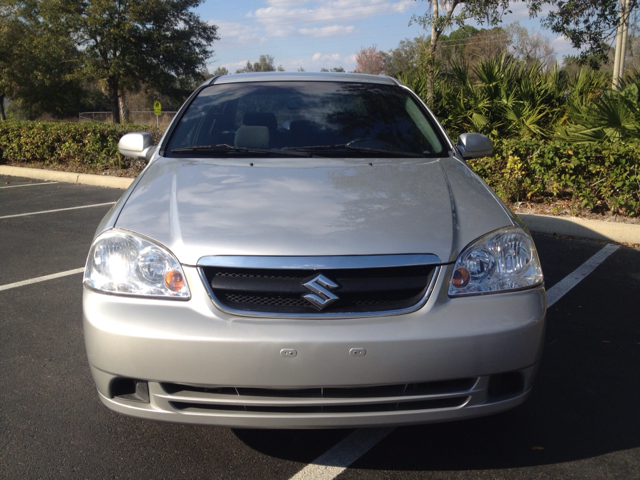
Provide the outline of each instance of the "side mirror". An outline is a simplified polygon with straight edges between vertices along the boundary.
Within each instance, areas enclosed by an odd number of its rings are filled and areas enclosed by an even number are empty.
[[[118,144],[118,150],[121,155],[131,158],[143,160],[147,163],[149,162],[156,148],[153,144],[153,138],[148,132],[135,132],[133,133],[128,133],[121,138]]]
[[[477,133],[464,133],[459,136],[457,146],[463,157],[465,159],[479,158],[492,155],[494,151],[492,141],[485,135]]]

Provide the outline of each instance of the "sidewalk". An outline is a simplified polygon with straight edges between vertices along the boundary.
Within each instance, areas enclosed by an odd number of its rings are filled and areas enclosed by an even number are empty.
[[[519,216],[531,231],[543,233],[587,238],[599,240],[640,245],[640,225],[590,220],[565,216],[552,216],[529,214],[520,214]],[[43,180],[125,189],[135,180],[130,178],[83,174],[7,166],[0,166],[0,175],[16,176]]]

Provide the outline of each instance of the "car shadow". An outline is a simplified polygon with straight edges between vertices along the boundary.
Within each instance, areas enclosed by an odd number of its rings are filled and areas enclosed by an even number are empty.
[[[352,466],[370,470],[446,471],[501,469],[565,463],[640,447],[638,428],[640,421],[640,326],[637,321],[637,299],[640,294],[640,275],[636,273],[640,260],[640,251],[623,247],[599,267],[596,275],[590,276],[549,309],[546,341],[542,361],[531,397],[520,407],[498,415],[462,421],[397,428]],[[300,456],[301,451],[286,447],[301,441],[307,444],[343,438],[351,431],[255,431],[235,431],[238,438],[255,450],[284,459],[308,462],[308,456]]]
[[[310,463],[327,450],[331,448],[345,437],[354,431],[353,429],[293,430],[233,429],[234,434],[246,445],[261,453],[274,457],[304,463]]]
[[[464,421],[396,428],[388,437],[354,465],[358,468],[377,470],[476,470],[510,468],[569,462],[623,450],[640,447],[637,427],[639,418],[637,388],[633,395],[629,390],[630,385],[622,385],[608,374],[592,375],[586,364],[583,368],[574,368],[576,361],[560,366],[547,356],[542,366],[531,398],[523,405],[511,411],[496,415]],[[308,463],[354,430],[233,430],[237,437],[248,446],[264,454],[287,460]]]

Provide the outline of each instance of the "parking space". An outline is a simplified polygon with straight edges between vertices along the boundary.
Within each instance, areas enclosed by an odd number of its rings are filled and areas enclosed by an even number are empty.
[[[0,291],[0,474],[0,478],[251,478],[290,479],[301,472],[304,478],[376,479],[383,478],[457,479],[486,478],[640,478],[640,415],[637,408],[640,397],[640,324],[636,308],[640,292],[640,251],[621,246],[550,307],[543,360],[531,398],[523,406],[500,415],[461,422],[398,428],[361,434],[350,430],[306,431],[237,430],[165,424],[131,419],[108,411],[99,401],[87,365],[82,336],[80,273]],[[97,224],[123,190],[41,182],[0,176],[0,286],[82,267]],[[603,243],[535,234],[548,288],[553,288],[605,247]],[[86,208],[33,215],[23,214],[81,206]],[[344,440],[331,456],[325,453]],[[308,467],[321,456],[320,465]]]
[[[0,217],[4,217],[36,212],[79,207],[88,207],[113,202],[122,194],[121,190],[91,187],[91,186],[64,183],[42,182],[38,181],[30,182],[26,179],[15,177],[0,176],[0,188],[0,195],[2,210]]]
[[[123,192],[118,190],[59,183],[34,182],[14,177],[0,176],[0,187],[19,185],[31,185],[20,188],[0,188],[0,228],[2,232],[2,240],[0,244],[0,259],[2,267],[2,285],[78,268],[84,266],[88,247],[99,221]],[[88,206],[80,209],[66,210],[59,209]],[[44,214],[40,211],[61,210]]]

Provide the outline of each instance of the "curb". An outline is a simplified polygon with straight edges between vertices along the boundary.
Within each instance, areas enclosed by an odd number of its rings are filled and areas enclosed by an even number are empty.
[[[590,220],[574,217],[540,215],[534,214],[521,214],[518,215],[528,228],[534,232],[586,238],[605,241],[612,241],[617,243],[640,244],[640,224],[632,224],[594,220]]]
[[[9,166],[0,166],[0,175],[16,176],[43,180],[105,187],[123,189],[127,189],[134,179],[130,178],[106,176],[87,174],[82,174],[58,171]]]
[[[533,214],[522,214],[518,215],[529,229],[534,232],[586,238],[598,240],[640,245],[640,225],[594,220],[589,220],[573,217],[550,216]],[[9,166],[0,166],[0,175],[16,176],[44,180],[123,189],[127,189],[134,179],[130,178],[116,177],[55,171]]]

